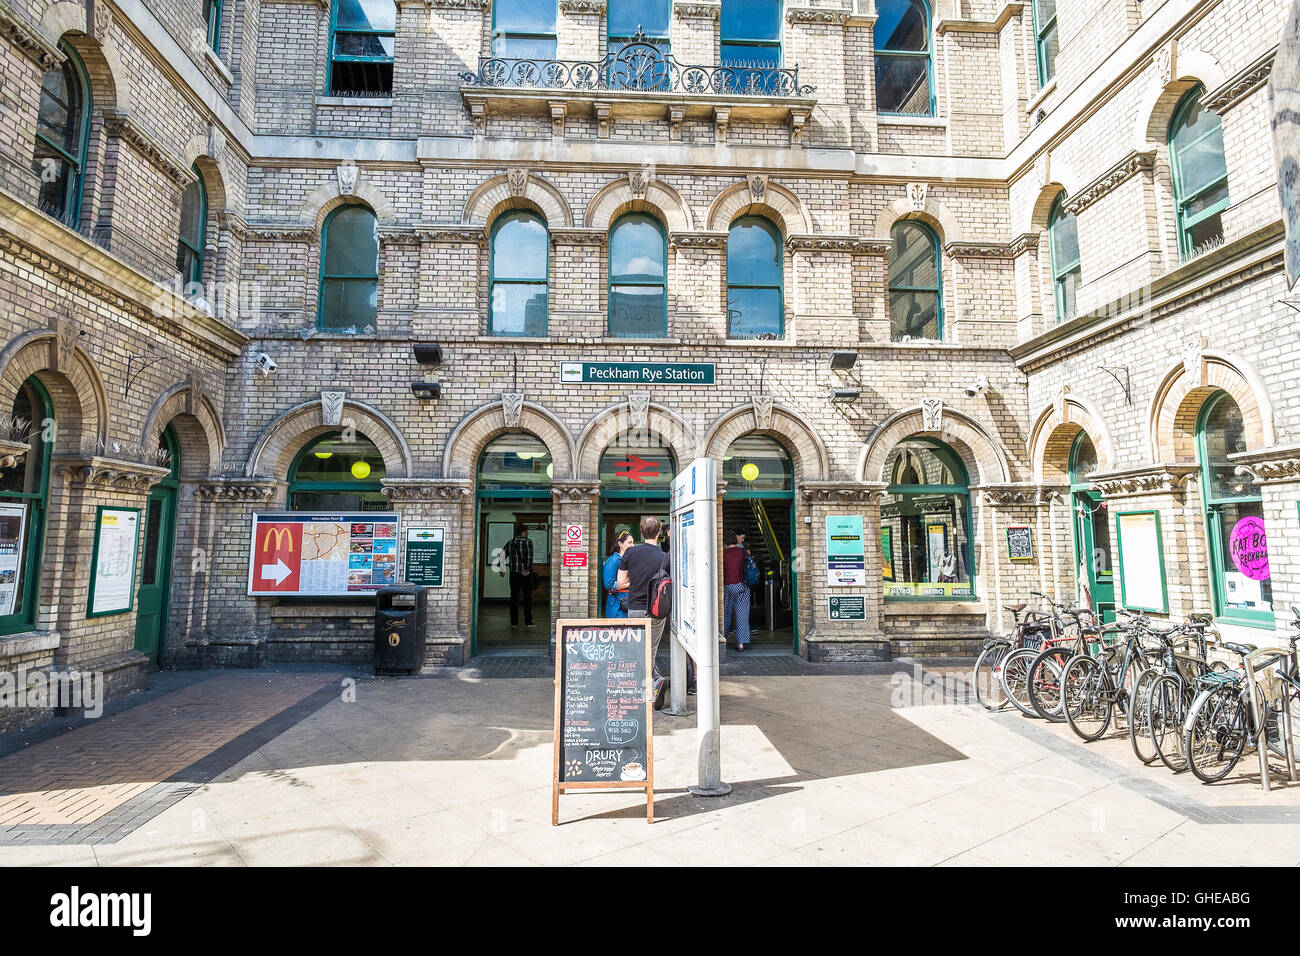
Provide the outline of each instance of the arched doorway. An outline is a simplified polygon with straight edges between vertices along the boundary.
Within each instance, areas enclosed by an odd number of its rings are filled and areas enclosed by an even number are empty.
[[[797,591],[792,557],[795,523],[794,469],[789,452],[773,438],[751,434],[739,437],[727,447],[722,460],[722,477],[727,486],[721,509],[723,542],[738,530],[746,533],[745,545],[760,567],[761,577],[759,587],[751,591],[750,627],[753,647],[798,651],[797,620]]]
[[[1109,509],[1101,494],[1093,489],[1090,478],[1098,469],[1097,451],[1089,435],[1080,429],[1071,448],[1068,467],[1072,507],[1076,567],[1079,571],[1079,583],[1087,588],[1093,608],[1105,622],[1113,621],[1115,616],[1115,596]]]
[[[602,557],[612,552],[619,533],[628,530],[639,540],[638,526],[641,517],[649,515],[657,517],[668,527],[671,482],[675,476],[676,462],[668,447],[643,447],[620,442],[609,446],[600,460],[599,473],[601,481],[600,518]]]
[[[538,437],[525,433],[503,435],[491,442],[483,452],[477,466],[476,549],[472,654],[497,651],[509,646],[537,645],[544,653],[549,639],[551,610],[551,539],[553,459],[547,447]],[[532,552],[531,576],[536,580],[530,593],[533,627],[526,625],[527,614],[518,613],[516,627],[511,627],[511,563],[507,548],[520,524],[526,529]]]
[[[137,614],[134,647],[156,665],[160,664],[164,653],[169,611],[180,470],[180,445],[172,426],[168,425],[160,436],[159,447],[170,467],[169,475],[151,489],[146,509],[144,550],[141,559],[141,575],[137,595]]]
[[[882,574],[886,601],[926,600],[970,600],[974,595],[974,568],[971,537],[972,522],[968,473],[959,455],[949,446],[931,438],[914,436],[898,443],[887,457],[883,474],[889,486],[881,507]]]

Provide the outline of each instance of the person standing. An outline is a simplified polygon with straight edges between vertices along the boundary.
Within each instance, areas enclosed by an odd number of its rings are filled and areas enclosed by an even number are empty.
[[[746,572],[749,555],[744,547],[745,535],[744,531],[736,531],[732,533],[733,543],[724,549],[723,560],[724,604],[724,623],[723,632],[724,640],[731,627],[734,617],[736,630],[737,651],[744,651],[750,639],[749,617],[751,598],[746,576]]]
[[[605,604],[605,618],[627,618],[627,611],[623,604],[623,600],[627,595],[627,588],[618,589],[618,574],[623,555],[634,545],[633,535],[624,529],[617,537],[615,548],[602,566],[602,583],[606,593]]]
[[[528,536],[528,529],[522,522],[515,525],[515,535],[506,546],[506,556],[509,566],[510,600],[510,617],[512,630],[518,629],[519,605],[523,604],[526,628],[533,628],[532,590],[534,585],[533,560],[534,556],[533,545]]]
[[[663,524],[657,517],[643,516],[639,525],[642,542],[628,549],[621,557],[616,586],[628,588],[627,606],[629,618],[648,618],[651,599],[651,583],[660,571],[669,572],[669,556],[660,545]],[[651,656],[654,681],[655,710],[662,709],[669,682],[658,670],[657,652],[667,624],[667,619],[652,620],[652,639]]]

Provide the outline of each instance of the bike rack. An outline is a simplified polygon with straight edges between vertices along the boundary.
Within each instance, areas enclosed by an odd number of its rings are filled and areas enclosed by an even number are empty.
[[[1268,657],[1277,658],[1280,652],[1275,648],[1261,648],[1242,658],[1247,677],[1251,709],[1258,736],[1255,742],[1260,766],[1262,788],[1265,793],[1271,792],[1270,770],[1268,763],[1267,730],[1262,716],[1259,712],[1259,695],[1254,666],[1257,660]],[[1296,762],[1291,731],[1290,694],[1283,693],[1282,721],[1280,729],[1284,737],[1284,750],[1289,779],[1293,783],[1297,781]]]

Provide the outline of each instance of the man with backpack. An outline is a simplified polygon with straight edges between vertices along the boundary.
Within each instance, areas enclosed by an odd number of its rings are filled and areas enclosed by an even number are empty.
[[[723,634],[724,638],[731,628],[732,621],[735,621],[737,651],[744,651],[750,639],[749,614],[751,601],[750,582],[757,574],[757,565],[744,547],[745,533],[739,530],[732,533],[733,543],[723,550],[724,611]]]
[[[622,556],[617,579],[617,588],[627,587],[628,618],[652,618],[652,664],[655,683],[655,710],[663,709],[669,682],[660,672],[657,663],[657,652],[668,621],[671,597],[670,559],[659,543],[663,531],[661,520],[652,516],[643,516],[639,525],[642,542],[628,549]]]

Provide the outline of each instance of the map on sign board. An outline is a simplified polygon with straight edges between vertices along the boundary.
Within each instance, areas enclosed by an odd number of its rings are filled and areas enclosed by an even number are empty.
[[[248,594],[294,596],[362,595],[396,583],[399,521],[396,513],[316,514],[286,512],[254,515],[251,543]]]

